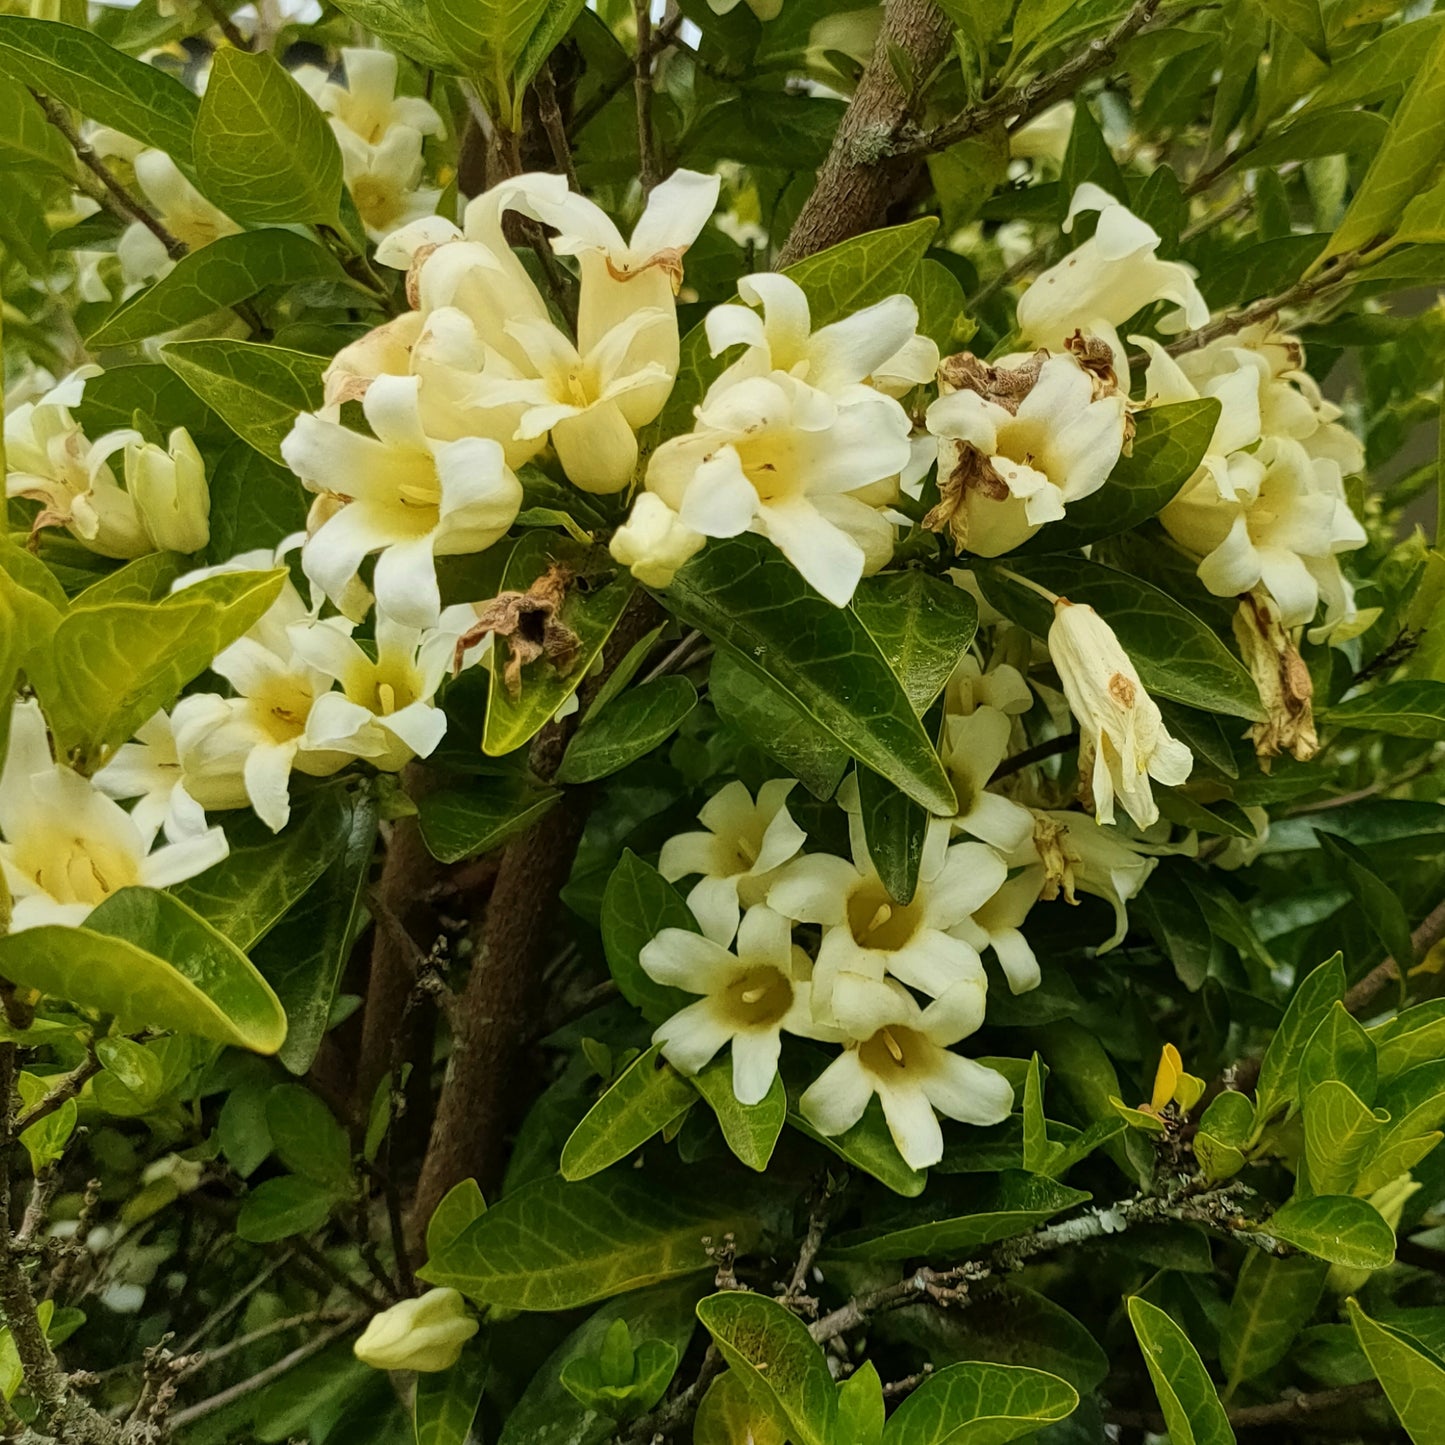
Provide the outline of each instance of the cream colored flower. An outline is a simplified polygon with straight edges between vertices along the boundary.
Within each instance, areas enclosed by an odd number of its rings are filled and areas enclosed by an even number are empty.
[[[1033,949],[1021,931],[1021,927],[1039,897],[1042,880],[1042,870],[1032,865],[1023,868],[1008,879],[988,901],[954,931],[980,952],[992,948],[1013,994],[1017,995],[1037,987],[1041,979],[1041,970]]]
[[[1093,379],[1074,356],[1066,352],[1044,360],[1030,389],[1012,409],[967,388],[941,395],[928,409],[925,425],[938,439],[940,505],[938,522],[946,521],[958,545],[980,556],[998,556],[1021,544],[1048,522],[1064,518],[1068,504],[1091,495],[1103,486],[1118,460],[1125,440],[1126,397],[1117,392],[1095,398]]]
[[[814,1038],[823,1036],[813,1022],[809,984],[804,974],[806,958],[796,959],[788,921],[761,904],[748,908],[737,931],[736,952],[689,930],[666,928],[642,948],[639,958],[643,970],[657,982],[703,996],[657,1027],[652,1040],[662,1045],[662,1055],[682,1073],[694,1076],[723,1048],[731,1043],[733,1091],[740,1104],[755,1105],[766,1096],[776,1076],[783,1032]]]
[[[377,49],[343,48],[341,53],[345,76],[345,84],[327,81],[323,73],[313,69],[309,78],[297,75],[324,112],[333,119],[333,130],[343,130],[372,146],[379,145],[394,128],[403,127],[422,135],[440,135],[443,129],[441,116],[429,102],[419,96],[397,95],[398,61],[391,52]],[[310,77],[320,79],[308,85]]]
[[[481,552],[503,536],[518,512],[523,492],[496,442],[478,436],[439,444],[424,433],[418,412],[418,378],[381,376],[368,387],[362,407],[375,436],[366,437],[325,416],[301,415],[281,447],[288,465],[325,504],[301,555],[306,575],[332,599],[339,600],[354,580],[365,556],[379,552],[373,584],[378,608],[409,627],[435,626],[441,609],[434,562],[437,556]]]
[[[52,760],[46,726],[37,702],[15,702],[11,713],[8,748],[0,781],[0,868],[12,902],[10,932],[48,924],[78,926],[104,900],[127,886],[163,888],[198,874],[222,860],[229,850],[223,830],[212,828],[152,849],[159,821],[129,814],[89,779]]]
[[[948,714],[961,716],[970,714],[980,707],[991,707],[1011,716],[1028,712],[1033,703],[1033,694],[1022,673],[1013,665],[1001,661],[996,653],[985,669],[971,651],[960,659],[945,688],[945,709]]]
[[[704,805],[698,816],[705,830],[676,835],[662,845],[658,869],[670,883],[691,875],[701,875],[686,898],[705,935],[725,947],[737,931],[741,911],[764,901],[779,868],[799,853],[807,836],[787,811],[787,797],[796,785],[793,779],[776,779],[762,784],[755,800],[742,781],[729,782]]]
[[[159,150],[144,149],[134,156],[133,164],[136,180],[157,219],[168,232],[194,251],[221,237],[238,233],[241,228],[197,191],[169,155]],[[128,227],[117,242],[116,253],[127,282],[145,281],[168,273],[174,264],[161,241],[143,224],[137,221]]]
[[[1090,789],[1098,821],[1113,822],[1115,796],[1138,827],[1148,827],[1159,818],[1149,781],[1150,777],[1170,787],[1185,783],[1193,767],[1192,752],[1168,733],[1158,709],[1112,630],[1092,608],[1058,598],[1047,644],[1081,734],[1079,761],[1081,778]]]
[[[785,374],[774,373],[711,389],[700,408],[694,432],[668,440],[651,455],[646,482],[692,531],[708,537],[728,537],[752,529],[771,540],[811,586],[836,606],[847,605],[861,576],[884,565],[892,555],[893,526],[876,507],[850,494],[896,476],[909,463],[909,420],[897,402],[880,394],[844,405]]]
[[[199,552],[209,541],[210,497],[203,460],[185,427],[172,429],[166,448],[137,439],[127,442],[124,461],[127,491],[139,512],[141,522],[157,549],[189,553]]]
[[[461,1295],[453,1288],[436,1288],[417,1298],[407,1299],[375,1315],[352,1347],[358,1360],[378,1370],[403,1370],[427,1373],[444,1371],[456,1364],[463,1346],[478,1332],[478,1321],[469,1313]]]
[[[1045,158],[1061,165],[1066,154],[1074,123],[1076,106],[1072,99],[1058,102],[1033,118],[1024,125],[1010,131],[1008,138],[1010,156],[1024,159]]]
[[[908,1166],[920,1170],[937,1163],[943,1156],[942,1131],[935,1113],[980,1127],[1000,1123],[1012,1110],[1014,1092],[1004,1076],[949,1049],[964,1035],[951,1015],[940,1014],[938,1004],[924,1008],[900,985],[890,980],[871,983],[868,1011],[875,1024],[869,1032],[850,1039],[845,1048],[801,1097],[800,1110],[809,1123],[826,1137],[841,1134],[858,1122],[874,1094],[879,1098],[892,1139]]]
[[[1002,795],[988,791],[989,782],[1008,751],[1012,727],[1009,716],[999,709],[982,705],[965,715],[945,715],[941,755],[958,799],[958,811],[950,821],[952,828],[993,846],[1007,857],[1019,849],[1032,836],[1033,822],[1029,809]]]
[[[393,125],[376,145],[358,139],[349,129],[333,124],[342,158],[344,179],[371,241],[380,241],[403,225],[433,214],[443,191],[438,187],[422,187],[424,164],[421,134],[406,125]]]
[[[618,563],[629,568],[633,576],[646,586],[664,588],[670,584],[677,570],[705,544],[707,538],[683,525],[677,515],[656,493],[644,491],[637,496],[626,523],[617,529],[610,541],[610,553]]]
[[[94,785],[111,798],[122,801],[135,799],[130,815],[143,832],[154,834],[162,829],[171,843],[206,832],[205,809],[187,792],[171,720],[164,711],[159,711],[136,731],[135,740],[123,744],[94,776]]]
[[[1114,908],[1115,930],[1096,950],[1099,954],[1113,949],[1124,939],[1128,927],[1126,903],[1138,895],[1159,860],[1141,851],[1141,846],[1116,827],[1102,827],[1086,814],[1066,810],[1036,813],[1035,841],[1042,868],[1036,876],[1041,900],[1051,901],[1062,895],[1069,904],[1076,904],[1080,892],[1100,897]]]
[[[1116,329],[1148,304],[1160,301],[1174,302],[1175,310],[1167,315],[1159,328],[1167,331],[1202,326],[1208,319],[1208,307],[1196,286],[1192,269],[1180,263],[1160,260],[1155,253],[1161,237],[1149,226],[1098,186],[1087,181],[1076,190],[1064,228],[1070,231],[1074,217],[1084,211],[1099,211],[1096,234],[1038,277],[1018,301],[1017,327],[1025,344],[1060,351],[1077,330],[1107,340],[1114,354],[1116,371],[1126,389],[1128,382],[1127,355]]]
[[[758,20],[765,22],[776,18],[781,12],[783,0],[746,0],[747,6]],[[708,0],[709,7],[715,14],[722,15],[731,13],[741,0]]]

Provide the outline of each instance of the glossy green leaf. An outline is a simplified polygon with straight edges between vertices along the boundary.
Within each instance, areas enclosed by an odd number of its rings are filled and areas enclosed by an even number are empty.
[[[935,701],[972,642],[977,626],[977,604],[968,592],[918,569],[863,579],[851,605],[903,686],[916,713],[921,717]]]
[[[837,1392],[824,1354],[798,1316],[777,1301],[760,1294],[730,1291],[706,1297],[697,1304],[697,1313],[732,1370],[736,1371],[754,1405],[778,1424],[797,1445],[830,1445],[837,1414]]]
[[[492,757],[511,753],[531,740],[578,688],[616,625],[633,592],[632,579],[624,573],[584,593],[572,590],[562,608],[559,619],[578,636],[577,654],[566,672],[561,674],[545,656],[523,668],[519,697],[510,696],[501,666],[492,671],[482,743],[483,751]],[[573,565],[579,573],[586,571],[592,550],[550,532],[530,531],[516,545],[507,560],[502,579],[502,590],[524,592],[556,562]]]
[[[221,1152],[233,1171],[242,1179],[248,1179],[272,1153],[272,1145],[266,1114],[266,1103],[270,1090],[266,1085],[247,1084],[233,1089],[228,1095],[217,1120],[217,1132]]]
[[[1302,1328],[1309,1322],[1323,1289],[1328,1266],[1302,1255],[1282,1258],[1257,1250],[1249,1250],[1242,1261],[1228,1313],[1220,1333],[1220,1361],[1231,1389],[1268,1371],[1284,1358]]]
[[[1298,1102],[1298,1075],[1304,1052],[1315,1032],[1345,991],[1345,978],[1341,954],[1336,954],[1311,972],[1299,983],[1280,1024],[1270,1041],[1262,1061],[1256,1093],[1256,1130],[1261,1131],[1282,1108]]]
[[[1251,719],[1262,717],[1257,689],[1242,663],[1201,619],[1163,591],[1140,578],[1084,559],[1047,557],[1017,558],[1011,554],[1005,566],[1053,592],[1092,606],[1113,629],[1149,692],[1204,711]],[[1001,576],[1002,568],[980,568],[978,575],[989,595],[1003,602],[1009,614],[1040,638],[1046,640],[1054,609],[1038,594]]]
[[[976,1204],[968,1213],[930,1218],[882,1233],[844,1235],[827,1245],[826,1254],[839,1260],[896,1261],[917,1257],[962,1256],[981,1246],[1032,1231],[1056,1215],[1088,1201],[1091,1195],[1048,1179],[1016,1171],[1006,1171],[981,1190]]]
[[[1329,62],[1325,23],[1321,11],[1321,0],[1261,0],[1261,6],[1265,13],[1301,40],[1319,59]]]
[[[1303,1105],[1305,1151],[1310,1188],[1323,1195],[1347,1193],[1351,1191],[1388,1118],[1381,1119],[1346,1085],[1336,1080],[1328,1080],[1315,1085],[1306,1092]]]
[[[549,51],[565,34],[581,7],[580,0],[426,0],[427,27],[437,34],[460,66],[480,83],[488,95],[503,103],[520,105],[520,95]]]
[[[561,1152],[560,1168],[563,1178],[574,1181],[591,1177],[632,1153],[687,1110],[696,1100],[696,1092],[688,1081],[661,1058],[661,1045],[654,1045],[630,1064],[575,1128]]]
[[[851,609],[836,608],[812,591],[797,573],[761,538],[746,534],[731,539],[716,539],[678,573],[666,594],[669,609],[745,662],[768,674],[802,709],[855,756],[931,811],[948,815],[957,806],[949,780],[898,679],[869,632]]]
[[[877,1180],[894,1192],[910,1199],[921,1194],[928,1180],[928,1171],[912,1169],[902,1157],[889,1132],[881,1107],[875,1099],[870,1102],[862,1118],[841,1135],[823,1136],[812,1128],[797,1109],[796,1096],[801,1094],[802,1088],[793,1089],[790,1085],[788,1122],[793,1128]]]
[[[556,789],[538,787],[523,778],[483,777],[421,795],[417,800],[418,824],[427,849],[441,862],[453,863],[489,852],[538,821],[562,796]]]
[[[1209,397],[1146,409],[1135,414],[1135,434],[1130,454],[1120,459],[1102,489],[1070,505],[1066,517],[1048,524],[1009,555],[1013,556],[1070,551],[1138,526],[1160,512],[1194,474],[1209,445],[1221,410],[1218,399]]]
[[[285,1166],[294,1173],[343,1193],[351,1181],[351,1150],[348,1135],[319,1097],[299,1084],[282,1084],[274,1087],[268,1096],[266,1110],[268,1128],[276,1155]]]
[[[116,1016],[132,1031],[143,1028],[170,1029],[265,1053],[274,1053],[284,1041],[287,1020],[274,992],[241,951],[175,898],[148,888],[129,887],[112,894],[89,915],[83,928],[47,925],[0,938],[0,974],[16,983]]]
[[[1265,1228],[1269,1234],[1317,1258],[1352,1269],[1381,1270],[1394,1260],[1395,1236],[1390,1226],[1368,1201],[1350,1196],[1321,1195],[1291,1200],[1270,1217]]]
[[[160,349],[161,358],[237,436],[276,463],[284,465],[279,446],[292,427],[299,412],[318,409],[322,400],[322,374],[327,364],[327,358],[276,346],[224,338],[169,342]]]
[[[1445,741],[1445,682],[1429,679],[1414,679],[1385,684],[1330,707],[1324,718],[1331,724],[1418,740]]]
[[[601,933],[609,968],[623,998],[642,1011],[649,1022],[659,1022],[695,1001],[694,996],[673,987],[656,983],[642,969],[639,960],[640,949],[666,927],[699,932],[696,920],[681,895],[651,866],[626,849],[606,884],[602,902]]]
[[[1419,1065],[1445,1057],[1445,999],[1433,999],[1404,1010],[1392,1018],[1370,1030],[1370,1036],[1376,1045],[1379,1075],[1384,1080]]]
[[[257,622],[280,593],[284,572],[233,572],[207,578],[157,603],[121,602],[73,605],[59,623],[45,648],[27,659],[27,670],[50,724],[58,755],[86,770],[97,766],[159,708],[170,706],[185,685],[205,669],[220,652]]]
[[[170,155],[183,169],[191,165],[192,133],[200,102],[186,86],[160,69],[118,52],[97,36],[75,26],[17,15],[0,17],[0,52],[6,74],[75,108],[94,121],[112,127]]]
[[[952,1365],[933,1373],[901,1403],[888,1422],[883,1437],[884,1445],[1004,1445],[1067,1418],[1079,1404],[1079,1394],[1066,1380],[1037,1369],[993,1363],[969,1362]]]
[[[474,1340],[464,1347],[458,1362],[444,1372],[418,1374],[413,1408],[413,1429],[416,1445],[466,1445],[473,1439],[472,1430],[480,1405],[487,1374],[486,1348]]]
[[[1377,1050],[1372,1040],[1341,1002],[1337,1001],[1327,1012],[1305,1047],[1299,1066],[1299,1098],[1306,1100],[1314,1088],[1326,1081],[1333,1080],[1345,1083],[1368,1104],[1374,1102],[1378,1077]]]
[[[780,1076],[776,1077],[768,1092],[759,1103],[751,1105],[740,1104],[733,1091],[731,1056],[715,1058],[691,1081],[714,1113],[728,1146],[739,1160],[759,1173],[766,1169],[786,1120],[787,1110],[786,1091]]]
[[[1233,1177],[1245,1163],[1245,1151],[1252,1135],[1255,1117],[1254,1105],[1246,1095],[1227,1090],[1214,1097],[1201,1117],[1195,1139],[1195,1154],[1207,1178],[1218,1181]]]
[[[107,317],[88,339],[92,346],[109,346],[143,341],[205,317],[218,310],[247,299],[266,288],[322,279],[341,279],[344,275],[335,259],[317,243],[287,230],[269,229],[224,236],[182,258],[172,271]]]
[[[872,1361],[865,1361],[857,1370],[839,1385],[837,1430],[839,1438],[856,1442],[860,1445],[880,1445],[885,1421],[885,1407],[881,1381]]]
[[[1445,1369],[1438,1358],[1403,1331],[1393,1329],[1367,1317],[1353,1298],[1346,1303],[1354,1333],[1389,1401],[1414,1445],[1437,1445],[1441,1437],[1441,1423],[1445,1418]]]
[[[419,1273],[428,1283],[456,1288],[478,1303],[523,1310],[565,1310],[648,1285],[715,1268],[701,1240],[734,1233],[740,1253],[752,1247],[763,1227],[755,1212],[763,1204],[756,1179],[748,1185],[747,1205],[742,1206],[723,1181],[662,1183],[650,1172],[623,1168],[572,1184],[557,1177],[542,1178],[503,1197]]]
[[[1414,963],[1414,947],[1409,919],[1395,890],[1373,867],[1367,854],[1345,839],[1321,833],[1320,842],[1327,859],[1349,888],[1367,925],[1389,955],[1408,967]]]
[[[334,0],[337,9],[400,52],[431,68],[447,71],[456,68],[455,56],[442,39],[426,9],[412,0]]]
[[[743,1382],[743,1372],[726,1370],[714,1380],[703,1397],[693,1428],[693,1445],[736,1445],[740,1441],[751,1441],[753,1445],[786,1445],[786,1429],[753,1402]]]
[[[1189,1337],[1167,1313],[1138,1296],[1129,1297],[1126,1307],[1167,1424],[1171,1445],[1223,1445],[1236,1439],[1212,1381]]]
[[[889,895],[897,902],[905,905],[911,902],[916,891],[925,840],[930,819],[927,811],[873,771],[860,765],[857,772],[859,801],[868,854]]]
[[[323,223],[339,227],[343,161],[335,138],[321,109],[271,54],[226,47],[217,50],[195,125],[194,148],[197,178],[203,193],[236,222],[252,226]]]
[[[426,1251],[428,1258],[442,1254],[478,1218],[486,1212],[486,1203],[475,1179],[466,1179],[454,1186],[443,1198],[433,1212],[426,1231]]]
[[[251,1243],[268,1243],[317,1230],[327,1219],[338,1202],[334,1191],[309,1179],[290,1173],[265,1180],[244,1198],[235,1225],[237,1236]]]
[[[68,177],[74,174],[76,163],[74,155],[58,130],[49,124],[41,107],[19,80],[7,75],[0,79],[0,168],[38,163]]]
[[[571,784],[591,782],[617,772],[666,741],[697,704],[697,691],[691,682],[682,677],[664,676],[623,692],[595,717],[591,711],[573,737],[555,776],[558,783]]]

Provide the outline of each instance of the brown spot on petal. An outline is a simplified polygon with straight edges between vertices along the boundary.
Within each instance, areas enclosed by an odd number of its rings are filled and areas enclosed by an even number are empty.
[[[957,548],[966,548],[968,540],[968,521],[967,498],[969,492],[976,492],[993,501],[1005,501],[1010,494],[1006,483],[994,467],[990,459],[970,444],[960,442],[958,459],[951,471],[939,480],[940,500],[923,519],[923,527],[936,533],[948,530]]]
[[[606,267],[613,280],[628,282],[652,268],[662,269],[669,277],[674,295],[679,291],[684,277],[683,258],[686,247],[676,247],[659,250],[638,267],[617,267],[610,256],[606,256]]]
[[[1110,678],[1108,684],[1108,690],[1112,698],[1124,708],[1133,708],[1137,698],[1137,688],[1133,681],[1120,672],[1115,672]]]
[[[421,269],[428,258],[446,242],[420,245],[413,255],[406,279],[406,294],[409,306],[414,310],[420,309],[420,295],[419,286]]]

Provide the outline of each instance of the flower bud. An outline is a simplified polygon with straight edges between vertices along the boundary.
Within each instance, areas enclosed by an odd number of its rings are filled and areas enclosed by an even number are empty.
[[[209,542],[209,494],[203,461],[186,428],[175,428],[170,435],[168,452],[154,443],[128,442],[125,454],[126,486],[157,549],[189,553],[200,551]]]
[[[455,1364],[465,1343],[477,1332],[478,1322],[468,1313],[461,1295],[454,1288],[435,1288],[419,1298],[408,1299],[374,1316],[354,1346],[355,1356],[375,1369],[441,1372]]]
[[[610,551],[615,560],[631,569],[634,576],[646,586],[663,587],[669,585],[676,571],[704,545],[706,538],[683,524],[677,514],[654,492],[642,492],[637,498],[627,522],[613,535]]]

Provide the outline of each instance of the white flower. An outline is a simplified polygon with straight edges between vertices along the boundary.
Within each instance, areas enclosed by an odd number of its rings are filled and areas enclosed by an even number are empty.
[[[779,868],[799,852],[807,836],[787,811],[786,800],[796,781],[777,778],[761,785],[756,801],[741,781],[729,782],[704,805],[698,816],[705,830],[677,835],[665,842],[659,856],[659,871],[670,883],[690,875],[701,875],[686,898],[706,937],[725,946],[737,931],[740,910],[763,902]]]
[[[747,304],[714,306],[704,323],[712,355],[740,345],[747,349],[714,383],[720,388],[741,380],[780,371],[842,400],[856,399],[859,387],[873,382],[882,372],[889,394],[932,380],[939,364],[936,344],[916,334],[918,312],[912,299],[897,294],[813,332],[807,295],[797,283],[777,272],[740,277],[737,292]]]
[[[1034,697],[1026,680],[1016,667],[1000,661],[996,655],[985,669],[971,651],[960,659],[945,688],[945,709],[948,714],[968,715],[980,707],[991,707],[1009,715],[1018,715],[1030,710]]]
[[[1074,100],[1063,100],[1046,109],[1022,126],[1010,131],[1008,141],[1009,155],[1020,158],[1047,158],[1059,164],[1063,162],[1073,128],[1076,107]]]
[[[783,0],[746,0],[747,6],[758,20],[765,22],[776,18],[781,12]],[[715,14],[722,15],[731,13],[741,0],[708,0],[709,7]]]
[[[627,520],[613,535],[610,541],[610,553],[616,561],[629,568],[635,578],[647,586],[665,588],[670,584],[677,570],[705,544],[706,538],[683,525],[677,515],[656,493],[644,491],[638,495]]]
[[[85,777],[53,761],[40,706],[33,700],[13,704],[8,749],[0,782],[0,870],[13,902],[10,932],[47,924],[77,926],[106,898],[128,885],[162,888],[191,877],[221,861],[228,851],[224,833],[217,827],[152,850],[156,827],[146,827]]]
[[[417,1298],[407,1299],[373,1316],[353,1347],[356,1358],[375,1369],[438,1372],[450,1369],[458,1360],[463,1346],[479,1329],[478,1321],[468,1311],[461,1295],[453,1288],[436,1288]]]
[[[992,948],[1013,994],[1017,995],[1037,987],[1041,978],[1041,970],[1032,948],[1020,929],[1040,895],[1041,872],[1035,865],[1022,869],[1007,880],[994,895],[957,928],[957,934],[966,939],[981,953],[987,948]]]
[[[283,457],[305,485],[330,503],[301,553],[305,573],[334,601],[343,595],[367,555],[379,552],[374,582],[378,608],[405,624],[419,628],[435,625],[441,612],[434,557],[483,551],[504,535],[520,508],[522,488],[506,464],[500,444],[478,436],[440,444],[425,436],[418,413],[418,378],[381,376],[368,387],[362,406],[375,437],[365,437],[323,416],[301,415],[282,445]]]
[[[938,439],[940,519],[946,519],[958,545],[982,556],[998,556],[1022,543],[1046,523],[1064,518],[1067,505],[1102,488],[1118,460],[1125,440],[1126,397],[1117,392],[1095,399],[1092,377],[1072,354],[1063,353],[1044,360],[1033,385],[1014,410],[965,388],[941,396],[927,409],[926,426]]]
[[[955,831],[965,833],[991,845],[1007,856],[1013,853],[1031,837],[1034,822],[1028,809],[1004,796],[987,790],[990,779],[1008,751],[1012,725],[1007,714],[993,707],[979,706],[970,714],[945,716],[941,756],[953,783],[959,808],[950,822]]]
[[[63,526],[93,553],[119,559],[131,559],[156,550],[131,497],[117,481],[108,458],[140,437],[132,430],[113,431],[91,443],[69,410],[81,402],[85,380],[101,371],[91,365],[75,371],[37,400],[18,405],[4,418],[6,497],[21,497],[43,503],[32,525],[32,533],[50,526]]]
[[[422,188],[421,183],[424,167],[421,133],[406,125],[393,125],[379,142],[371,145],[357,138],[348,128],[332,123],[343,161],[343,176],[371,241],[380,241],[401,226],[434,213],[442,193],[441,188]]]
[[[194,251],[221,237],[238,233],[241,228],[198,192],[167,153],[147,148],[135,155],[133,162],[136,180],[163,228]],[[117,242],[116,253],[127,282],[145,281],[167,273],[174,265],[162,242],[143,224],[137,221],[128,227]]]
[[[137,730],[134,741],[123,744],[93,778],[96,787],[110,797],[121,801],[136,799],[130,814],[139,827],[152,834],[161,829],[172,843],[206,832],[205,811],[186,789],[171,720],[163,710],[158,712]]]
[[[778,373],[712,389],[699,408],[696,430],[663,443],[650,457],[646,488],[659,494],[689,529],[705,536],[726,538],[751,529],[769,538],[817,591],[837,606],[847,605],[863,572],[883,566],[892,553],[893,526],[874,506],[848,494],[897,475],[910,460],[908,417],[896,402],[881,395],[839,406],[832,399],[785,374]]]
[[[814,971],[814,1006],[818,1017],[854,1033],[864,1032],[875,993],[866,986],[890,976],[937,999],[936,1014],[956,1021],[959,1038],[979,1027],[984,1013],[986,981],[978,951],[954,932],[1004,883],[1008,871],[1000,855],[978,842],[948,846],[949,824],[940,819],[930,822],[914,898],[900,905],[887,891],[866,851],[854,784],[839,796],[849,814],[853,861],[829,854],[808,854],[788,864],[768,891],[768,906],[797,922],[823,925],[824,932]]]
[[[424,322],[420,312],[408,311],[372,329],[337,352],[323,373],[323,404],[325,408],[338,407],[345,402],[361,400],[371,382],[381,375],[410,375],[413,350],[421,334]],[[420,399],[425,429],[433,422],[424,396]],[[434,428],[428,434],[440,435]]]
[[[1035,839],[1042,868],[1033,872],[1042,900],[1051,901],[1062,893],[1068,903],[1076,904],[1078,891],[1098,896],[1111,904],[1115,915],[1115,932],[1095,950],[1104,954],[1122,942],[1127,930],[1126,902],[1138,894],[1159,860],[1141,853],[1140,846],[1115,827],[1102,827],[1084,813],[1063,811],[1037,813]]]
[[[1064,228],[1070,231],[1074,216],[1083,211],[1099,211],[1096,234],[1036,279],[1017,303],[1017,326],[1025,344],[1059,351],[1076,330],[1105,339],[1114,353],[1116,371],[1127,390],[1127,356],[1116,329],[1146,305],[1159,301],[1172,301],[1176,308],[1161,324],[1162,331],[1199,327],[1208,320],[1208,307],[1196,286],[1192,269],[1181,263],[1160,260],[1155,253],[1161,237],[1149,226],[1095,184],[1086,182],[1076,190]]]
[[[469,604],[444,609],[437,627],[420,630],[403,625],[384,612],[376,615],[374,658],[351,637],[354,624],[340,617],[290,625],[287,635],[295,654],[341,685],[339,691],[327,691],[316,699],[306,719],[305,743],[308,748],[339,751],[364,758],[381,771],[398,771],[414,757],[429,757],[446,734],[446,716],[432,701],[451,664],[459,638],[476,622],[476,612]]]
[[[398,125],[427,136],[442,133],[442,119],[436,109],[421,96],[397,96],[398,61],[391,51],[343,47],[341,54],[346,78],[345,85],[322,79],[311,91],[320,108],[333,118],[333,130],[345,130],[367,144],[377,145]]]
[[[166,449],[139,439],[128,441],[125,450],[125,474],[127,490],[140,514],[141,521],[156,548],[186,553],[198,552],[209,543],[210,496],[202,457],[186,429],[180,426],[171,431]]]
[[[1048,640],[1049,651],[1060,676],[1067,699],[1080,728],[1079,766],[1081,777],[1091,791],[1097,817],[1103,823],[1113,822],[1115,796],[1138,826],[1147,827],[1159,818],[1149,781],[1150,777],[1170,787],[1186,782],[1194,762],[1189,748],[1169,735],[1158,709],[1110,626],[1090,607],[1058,598]]]
[[[799,1106],[806,1120],[824,1136],[841,1134],[861,1119],[870,1099],[877,1094],[891,1135],[906,1163],[916,1170],[936,1164],[943,1155],[942,1132],[934,1111],[969,1124],[987,1126],[1001,1122],[1012,1111],[1013,1089],[1002,1075],[947,1048],[964,1036],[950,1016],[938,1014],[938,1004],[925,1009],[899,984],[887,981],[871,985],[873,1030],[853,1039],[803,1095]]]
[[[731,1043],[733,1094],[744,1105],[757,1104],[766,1096],[776,1076],[783,1031],[807,1037],[822,1037],[812,1021],[809,983],[797,976],[789,922],[760,903],[748,909],[737,932],[736,954],[708,938],[684,929],[666,928],[640,950],[641,968],[655,981],[703,996],[662,1023],[652,1036],[666,1059],[685,1075],[697,1074],[724,1047]]]

